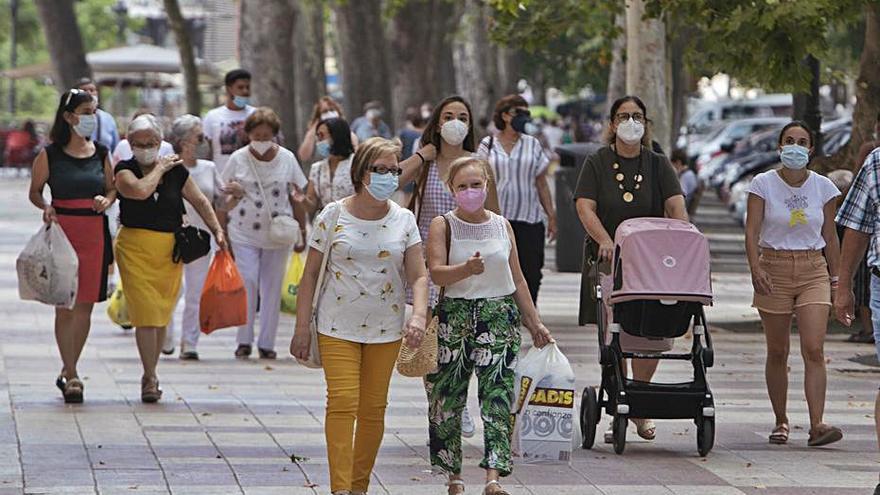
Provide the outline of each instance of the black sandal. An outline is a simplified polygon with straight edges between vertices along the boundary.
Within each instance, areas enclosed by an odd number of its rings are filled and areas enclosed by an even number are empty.
[[[79,404],[83,402],[84,385],[79,378],[73,378],[66,381],[64,392],[64,397],[65,403],[72,404]]]
[[[235,352],[235,357],[241,359],[245,359],[249,358],[252,353],[252,346],[245,344],[239,344]]]
[[[267,349],[258,349],[260,359],[266,359],[273,360],[277,358],[277,354],[276,351]]]

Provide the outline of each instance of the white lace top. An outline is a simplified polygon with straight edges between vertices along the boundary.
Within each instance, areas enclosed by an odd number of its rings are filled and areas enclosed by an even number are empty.
[[[491,298],[511,295],[516,291],[509,263],[511,252],[511,243],[504,218],[490,212],[490,220],[480,224],[467,223],[451,212],[447,216],[451,229],[449,264],[454,265],[465,262],[478,251],[485,262],[485,271],[481,274],[471,276],[446,288],[445,296],[451,298],[476,299]]]

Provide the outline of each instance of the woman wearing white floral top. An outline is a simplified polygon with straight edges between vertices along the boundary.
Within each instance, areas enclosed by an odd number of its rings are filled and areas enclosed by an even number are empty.
[[[304,204],[308,213],[313,213],[331,203],[354,194],[354,187],[351,181],[350,164],[350,158],[354,151],[351,139],[351,132],[347,122],[340,118],[332,118],[318,122],[315,133],[318,142],[315,146],[315,154],[322,159],[312,165],[309,175],[309,183]]]
[[[311,338],[309,327],[313,309],[311,303],[315,289],[321,294],[317,308],[318,343],[327,385],[327,402],[325,428],[332,494],[365,494],[384,431],[384,416],[390,379],[403,337],[411,347],[418,347],[425,329],[427,312],[427,278],[420,237],[413,213],[389,200],[398,185],[400,147],[392,142],[381,138],[372,138],[360,145],[352,161],[351,176],[356,194],[328,205],[317,218],[309,243],[310,248],[298,295],[297,324],[290,348],[291,354],[300,359],[308,359]],[[405,325],[404,308],[407,285],[412,288],[414,296],[413,316]],[[331,249],[322,286],[316,288],[325,249]]]

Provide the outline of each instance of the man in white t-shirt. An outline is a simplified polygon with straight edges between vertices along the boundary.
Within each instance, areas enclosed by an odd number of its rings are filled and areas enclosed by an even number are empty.
[[[236,69],[227,73],[225,77],[225,85],[227,96],[225,105],[209,110],[203,120],[203,132],[207,139],[211,149],[212,157],[217,169],[218,173],[222,173],[229,158],[233,152],[247,145],[247,137],[244,131],[244,120],[256,109],[249,105],[251,92],[250,88],[251,74],[243,69]]]

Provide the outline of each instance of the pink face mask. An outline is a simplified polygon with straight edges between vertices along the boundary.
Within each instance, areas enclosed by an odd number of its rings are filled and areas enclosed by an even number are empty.
[[[475,212],[483,207],[487,196],[486,188],[476,189],[469,188],[464,190],[458,191],[455,195],[456,204],[465,211],[469,213]]]

